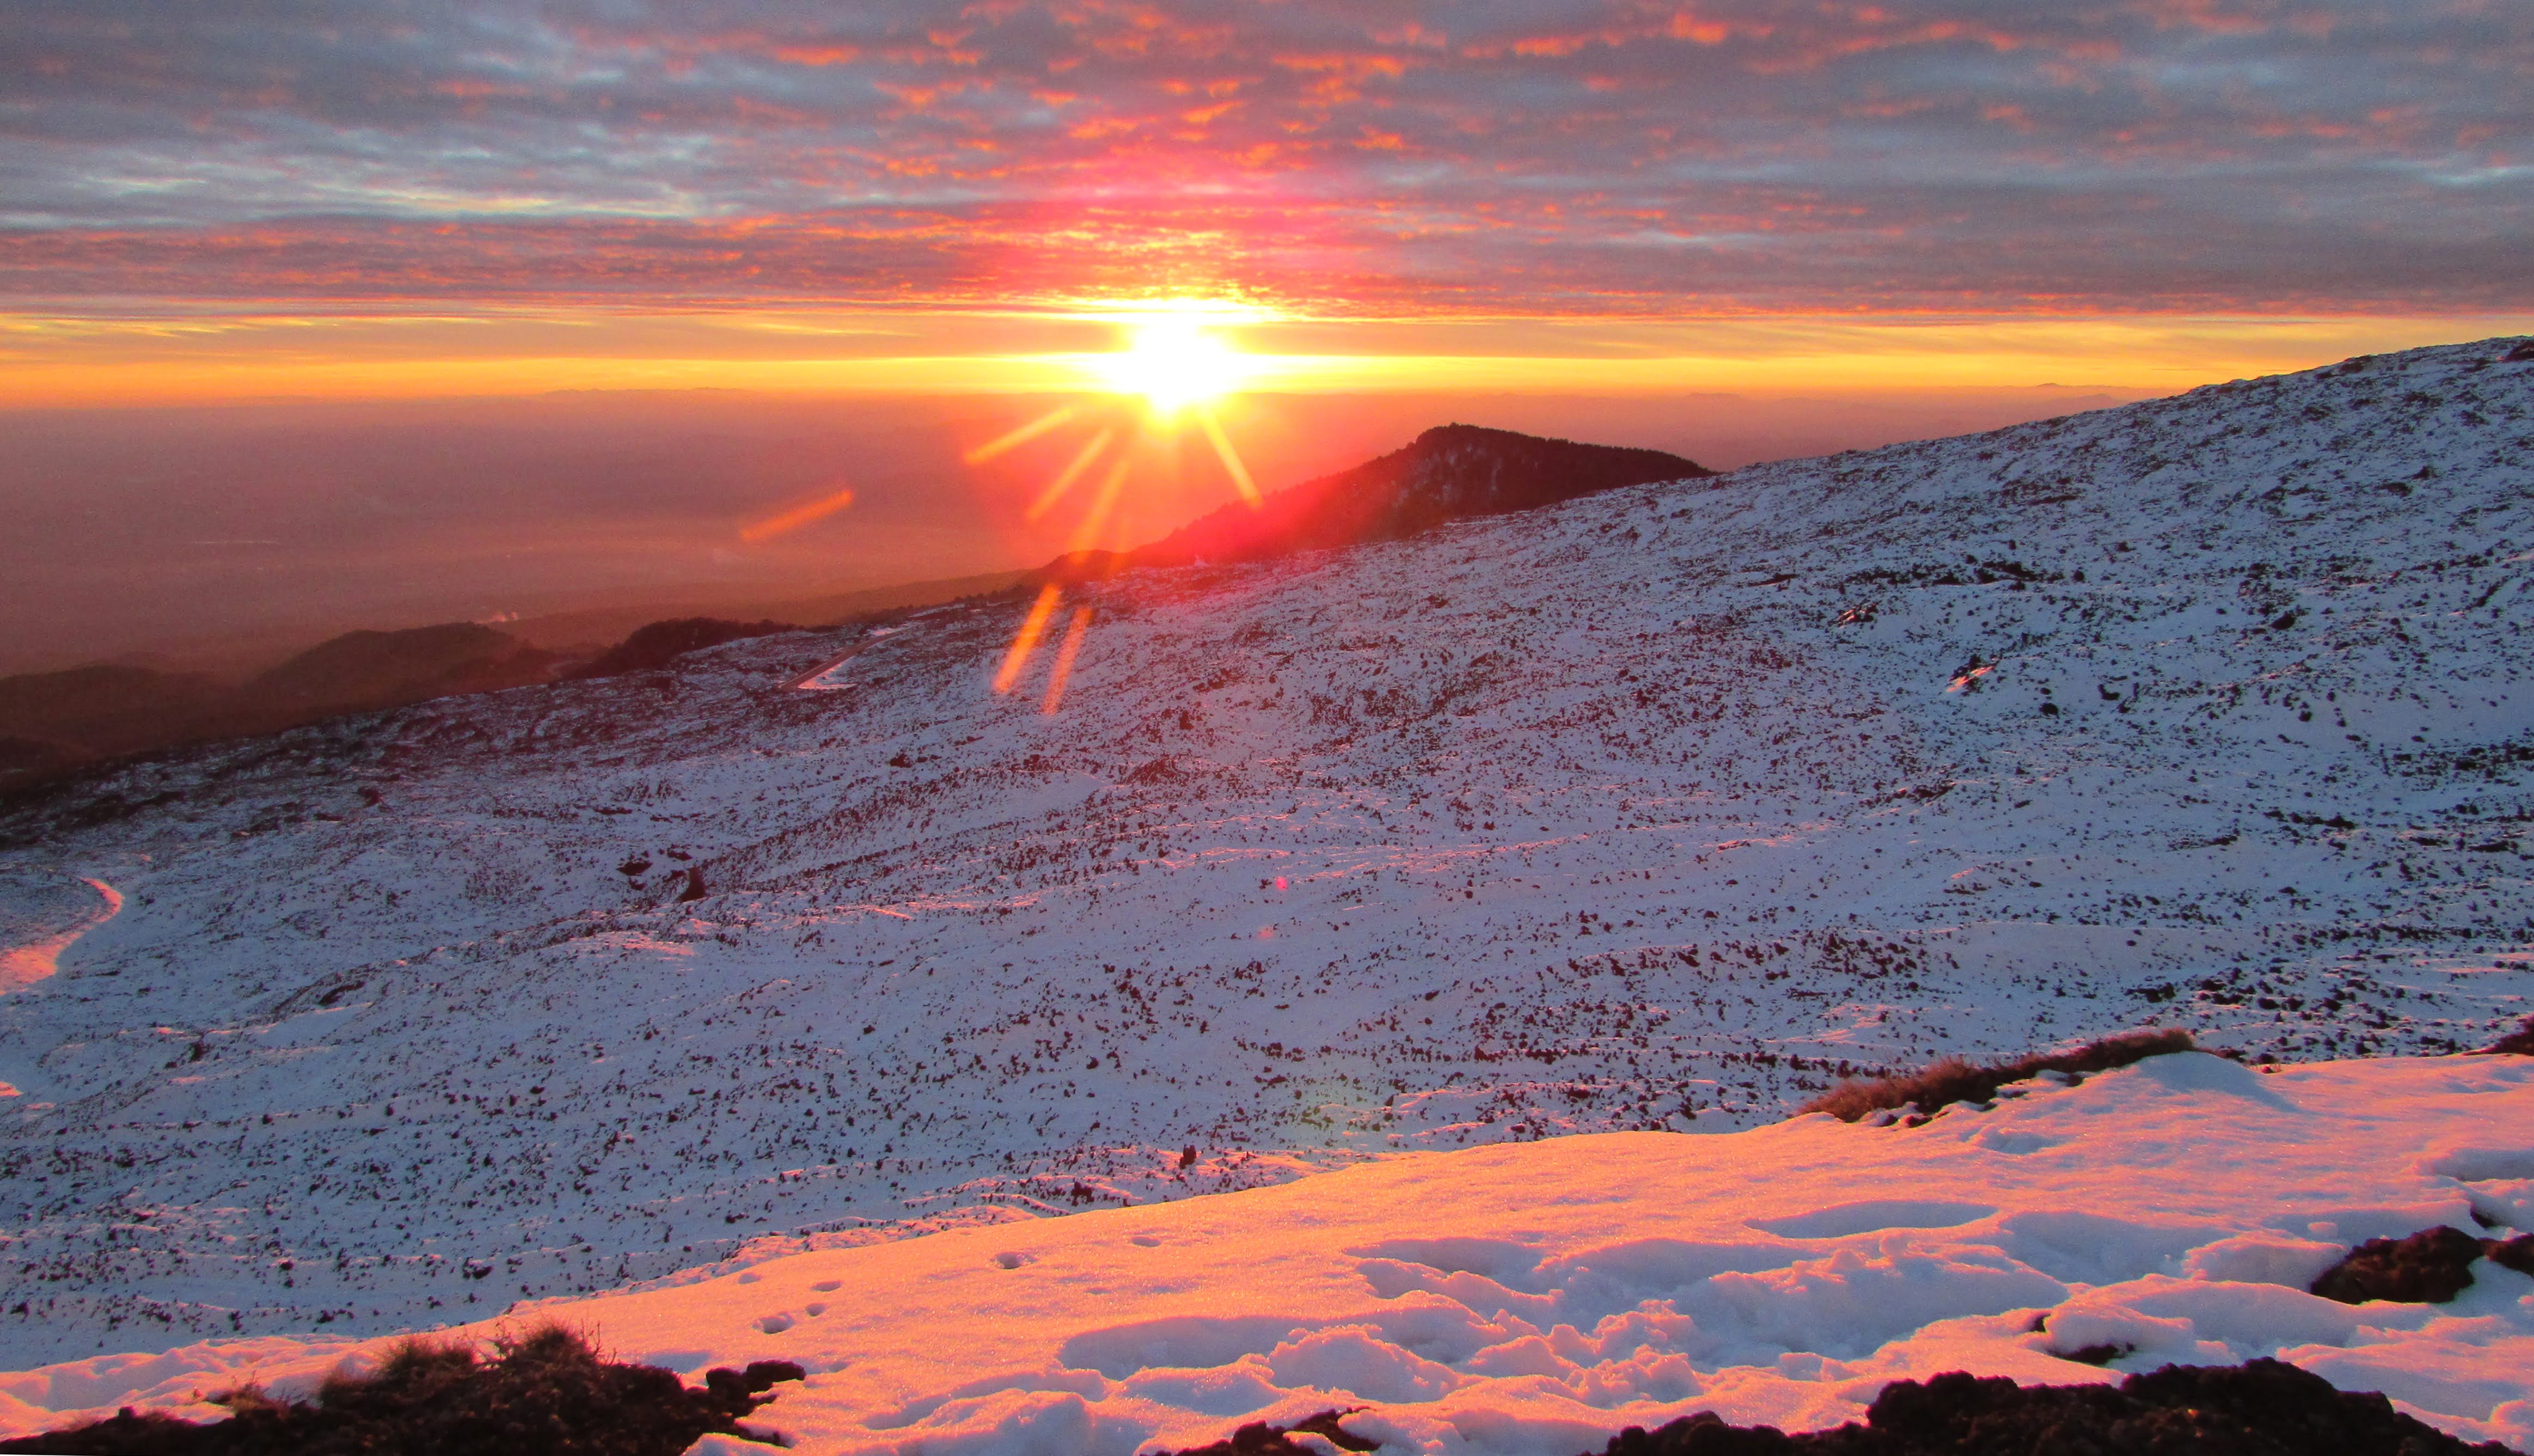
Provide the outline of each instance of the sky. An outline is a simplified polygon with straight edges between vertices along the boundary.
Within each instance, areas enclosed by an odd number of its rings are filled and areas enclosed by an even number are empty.
[[[57,624],[120,605],[278,622],[303,594],[267,570],[198,578],[139,543],[322,538],[380,523],[377,452],[405,452],[418,426],[359,413],[385,401],[440,401],[433,449],[479,461],[467,487],[408,481],[400,497],[493,538],[465,550],[415,526],[408,617],[576,589],[610,478],[604,441],[628,429],[692,467],[660,540],[741,528],[800,478],[852,474],[854,451],[750,474],[762,440],[701,402],[712,391],[830,401],[839,413],[808,435],[878,450],[921,510],[867,482],[856,511],[816,528],[826,576],[926,576],[1023,560],[1052,538],[1014,523],[1033,484],[996,485],[965,453],[1066,392],[1100,388],[1153,318],[1196,328],[1261,397],[1324,399],[1225,417],[1269,488],[1346,449],[1403,444],[1425,414],[1556,431],[1552,397],[1612,443],[1655,444],[1715,463],[1909,438],[2413,345],[2534,331],[2534,11],[2521,0],[2082,0],[2070,4],[1356,0],[797,3],[793,0],[15,0],[0,11],[0,493],[54,526],[19,533]],[[492,428],[455,400],[607,395]],[[873,534],[893,508],[954,524],[984,500],[986,523],[960,537]],[[874,446],[908,395],[973,396],[979,407],[915,410],[923,444]],[[202,526],[194,505],[261,501],[256,529]],[[1230,499],[1230,474],[1203,469],[1173,509]],[[0,630],[31,622],[25,574],[0,595]],[[378,581],[342,581],[339,611],[385,611]],[[134,582],[184,578],[191,596],[136,599]],[[597,576],[641,578],[644,545]],[[289,429],[332,443],[292,455]]]
[[[210,370],[306,392],[332,366],[336,391],[468,393],[534,381],[1001,389],[1065,383],[1048,359],[1108,348],[1119,307],[1169,298],[1216,305],[1251,350],[1309,361],[1279,380],[1344,387],[1550,383],[1511,362],[1583,358],[1617,382],[1664,388],[1744,359],[1896,356],[1854,378],[2133,384],[2356,337],[2444,335],[2534,311],[2534,11],[2517,0],[2092,0],[2088,3],[289,3],[14,0],[0,25],[0,287],[11,371],[49,398],[207,391]],[[2030,378],[2045,359],[2109,378]]]

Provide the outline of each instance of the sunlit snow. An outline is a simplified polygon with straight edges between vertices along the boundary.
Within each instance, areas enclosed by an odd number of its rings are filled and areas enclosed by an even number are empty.
[[[2260,1070],[2186,1053],[2066,1086],[2044,1079],[2013,1086],[1991,1112],[1957,1107],[1920,1128],[1840,1123],[1823,1115],[1724,1137],[1619,1133],[1396,1159],[1269,1189],[787,1256],[656,1291],[555,1303],[473,1334],[551,1316],[590,1331],[614,1353],[686,1371],[781,1357],[812,1371],[754,1419],[817,1452],[1109,1456],[1218,1439],[1237,1424],[1368,1405],[1347,1427],[1404,1452],[1576,1456],[1624,1424],[1651,1425],[1698,1409],[1800,1429],[1857,1419],[1884,1381],[1961,1368],[2065,1385],[2162,1365],[2282,1357],[2462,1435],[2534,1444],[2534,1279],[2486,1261],[2454,1304],[2339,1305],[2303,1288],[2355,1241],[2523,1209],[2523,1177],[2534,1172],[2534,1059],[2387,1059]],[[133,1403],[219,1416],[194,1398],[253,1377],[287,1395],[384,1347],[264,1339],[189,1346],[159,1357],[105,1357],[0,1379],[0,1424],[23,1429]],[[2132,1347],[2106,1369],[2062,1358],[2099,1344]],[[708,1435],[695,1449],[732,1456],[765,1448]]]

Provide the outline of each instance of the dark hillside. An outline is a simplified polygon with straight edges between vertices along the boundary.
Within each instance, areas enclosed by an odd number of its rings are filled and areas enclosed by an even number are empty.
[[[206,740],[272,733],[338,713],[392,707],[437,697],[501,689],[548,680],[557,656],[491,629],[467,623],[395,632],[354,632],[329,640],[237,687],[225,686],[208,676],[105,664],[0,679],[0,786],[29,783],[84,763]]]
[[[31,785],[83,764],[205,740],[275,733],[342,713],[389,709],[433,698],[546,683],[560,676],[590,678],[662,666],[684,653],[750,637],[804,630],[786,623],[687,618],[648,623],[584,666],[572,670],[566,656],[484,625],[460,623],[398,631],[354,631],[330,639],[234,688],[209,677],[104,664],[0,679],[0,789]]]
[[[545,681],[556,655],[481,624],[454,623],[393,632],[355,631],[331,639],[272,668],[245,685],[246,697],[278,708],[338,711],[394,705],[452,694],[489,691]]]
[[[771,621],[741,622],[705,617],[690,617],[650,623],[632,633],[626,639],[568,675],[574,678],[597,678],[664,666],[680,655],[736,640],[807,630],[794,624]]]
[[[1241,503],[1224,507],[1156,542],[1120,555],[1095,552],[1053,564],[1043,576],[1077,577],[1124,568],[1265,559],[1291,552],[1403,538],[1454,519],[1517,512],[1630,485],[1715,474],[1690,460],[1659,451],[1583,444],[1455,423],[1427,430],[1409,446],[1364,464],[1273,493],[1257,509]]]
[[[99,664],[60,671],[0,678],[0,786],[32,780],[102,758],[243,730],[228,726],[240,718],[240,707],[229,692],[205,676],[166,673],[141,667]]]
[[[163,735],[217,714],[223,706],[224,691],[209,678],[138,667],[100,664],[65,670],[0,679],[0,737],[18,738],[96,754],[115,754],[164,741]]]
[[[327,640],[231,689],[205,677],[107,664],[0,680],[0,785],[30,782],[84,762],[207,739],[275,732],[338,713],[384,709],[447,696],[496,691],[568,677],[596,678],[662,666],[685,653],[748,637],[803,630],[778,620],[744,621],[699,615],[650,622],[577,669],[548,643],[603,624],[604,613],[537,623],[534,640],[478,624],[453,623],[397,631],[356,630]],[[1231,505],[1132,552],[1069,557],[1035,574],[1038,579],[1106,576],[1119,568],[1260,559],[1304,550],[1402,538],[1454,519],[1516,512],[1630,485],[1715,474],[1690,460],[1659,451],[1591,445],[1455,423],[1427,430],[1407,447],[1360,465],[1276,492],[1257,507]],[[1015,579],[997,575],[797,602],[814,621],[847,619],[891,605],[926,604]]]
[[[647,625],[687,617],[746,622],[760,619],[809,624],[842,623],[891,612],[934,606],[963,597],[1002,591],[1029,575],[1026,571],[1011,570],[950,578],[938,578],[884,586],[769,596],[665,597],[537,616],[503,624],[504,631],[535,645],[571,655],[585,656],[593,644],[618,641]]]
[[[87,760],[90,756],[76,747],[52,741],[16,736],[0,735],[0,784],[5,784],[15,776],[39,774],[72,766]]]

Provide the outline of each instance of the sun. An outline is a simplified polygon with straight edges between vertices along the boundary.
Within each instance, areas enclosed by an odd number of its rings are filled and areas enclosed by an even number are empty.
[[[1079,421],[1091,432],[1029,504],[1022,518],[1034,524],[1065,502],[1082,503],[1063,560],[1093,557],[1137,462],[1137,442],[1196,430],[1211,445],[1239,498],[1255,511],[1263,497],[1214,408],[1215,400],[1242,389],[1253,362],[1207,330],[1206,322],[1229,311],[1195,303],[1119,319],[1124,346],[1109,353],[1071,357],[1111,395],[1143,401],[1143,410],[1070,399],[961,454],[967,464],[980,465]],[[992,681],[997,695],[1016,692],[1064,602],[1066,587],[1049,579],[1020,625]],[[1076,602],[1053,660],[1039,711],[1056,714],[1098,608],[1093,600]],[[828,509],[823,502],[803,511]]]
[[[1141,396],[1155,417],[1168,419],[1192,406],[1202,405],[1238,389],[1244,374],[1242,356],[1207,331],[1197,318],[1166,315],[1132,325],[1123,349],[1094,358],[1091,364],[1114,394]]]

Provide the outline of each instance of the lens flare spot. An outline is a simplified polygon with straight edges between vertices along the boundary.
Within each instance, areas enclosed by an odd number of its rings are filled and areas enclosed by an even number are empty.
[[[843,488],[817,500],[798,506],[743,527],[739,534],[744,543],[756,544],[787,533],[847,509],[855,501],[855,492],[849,488]]]

